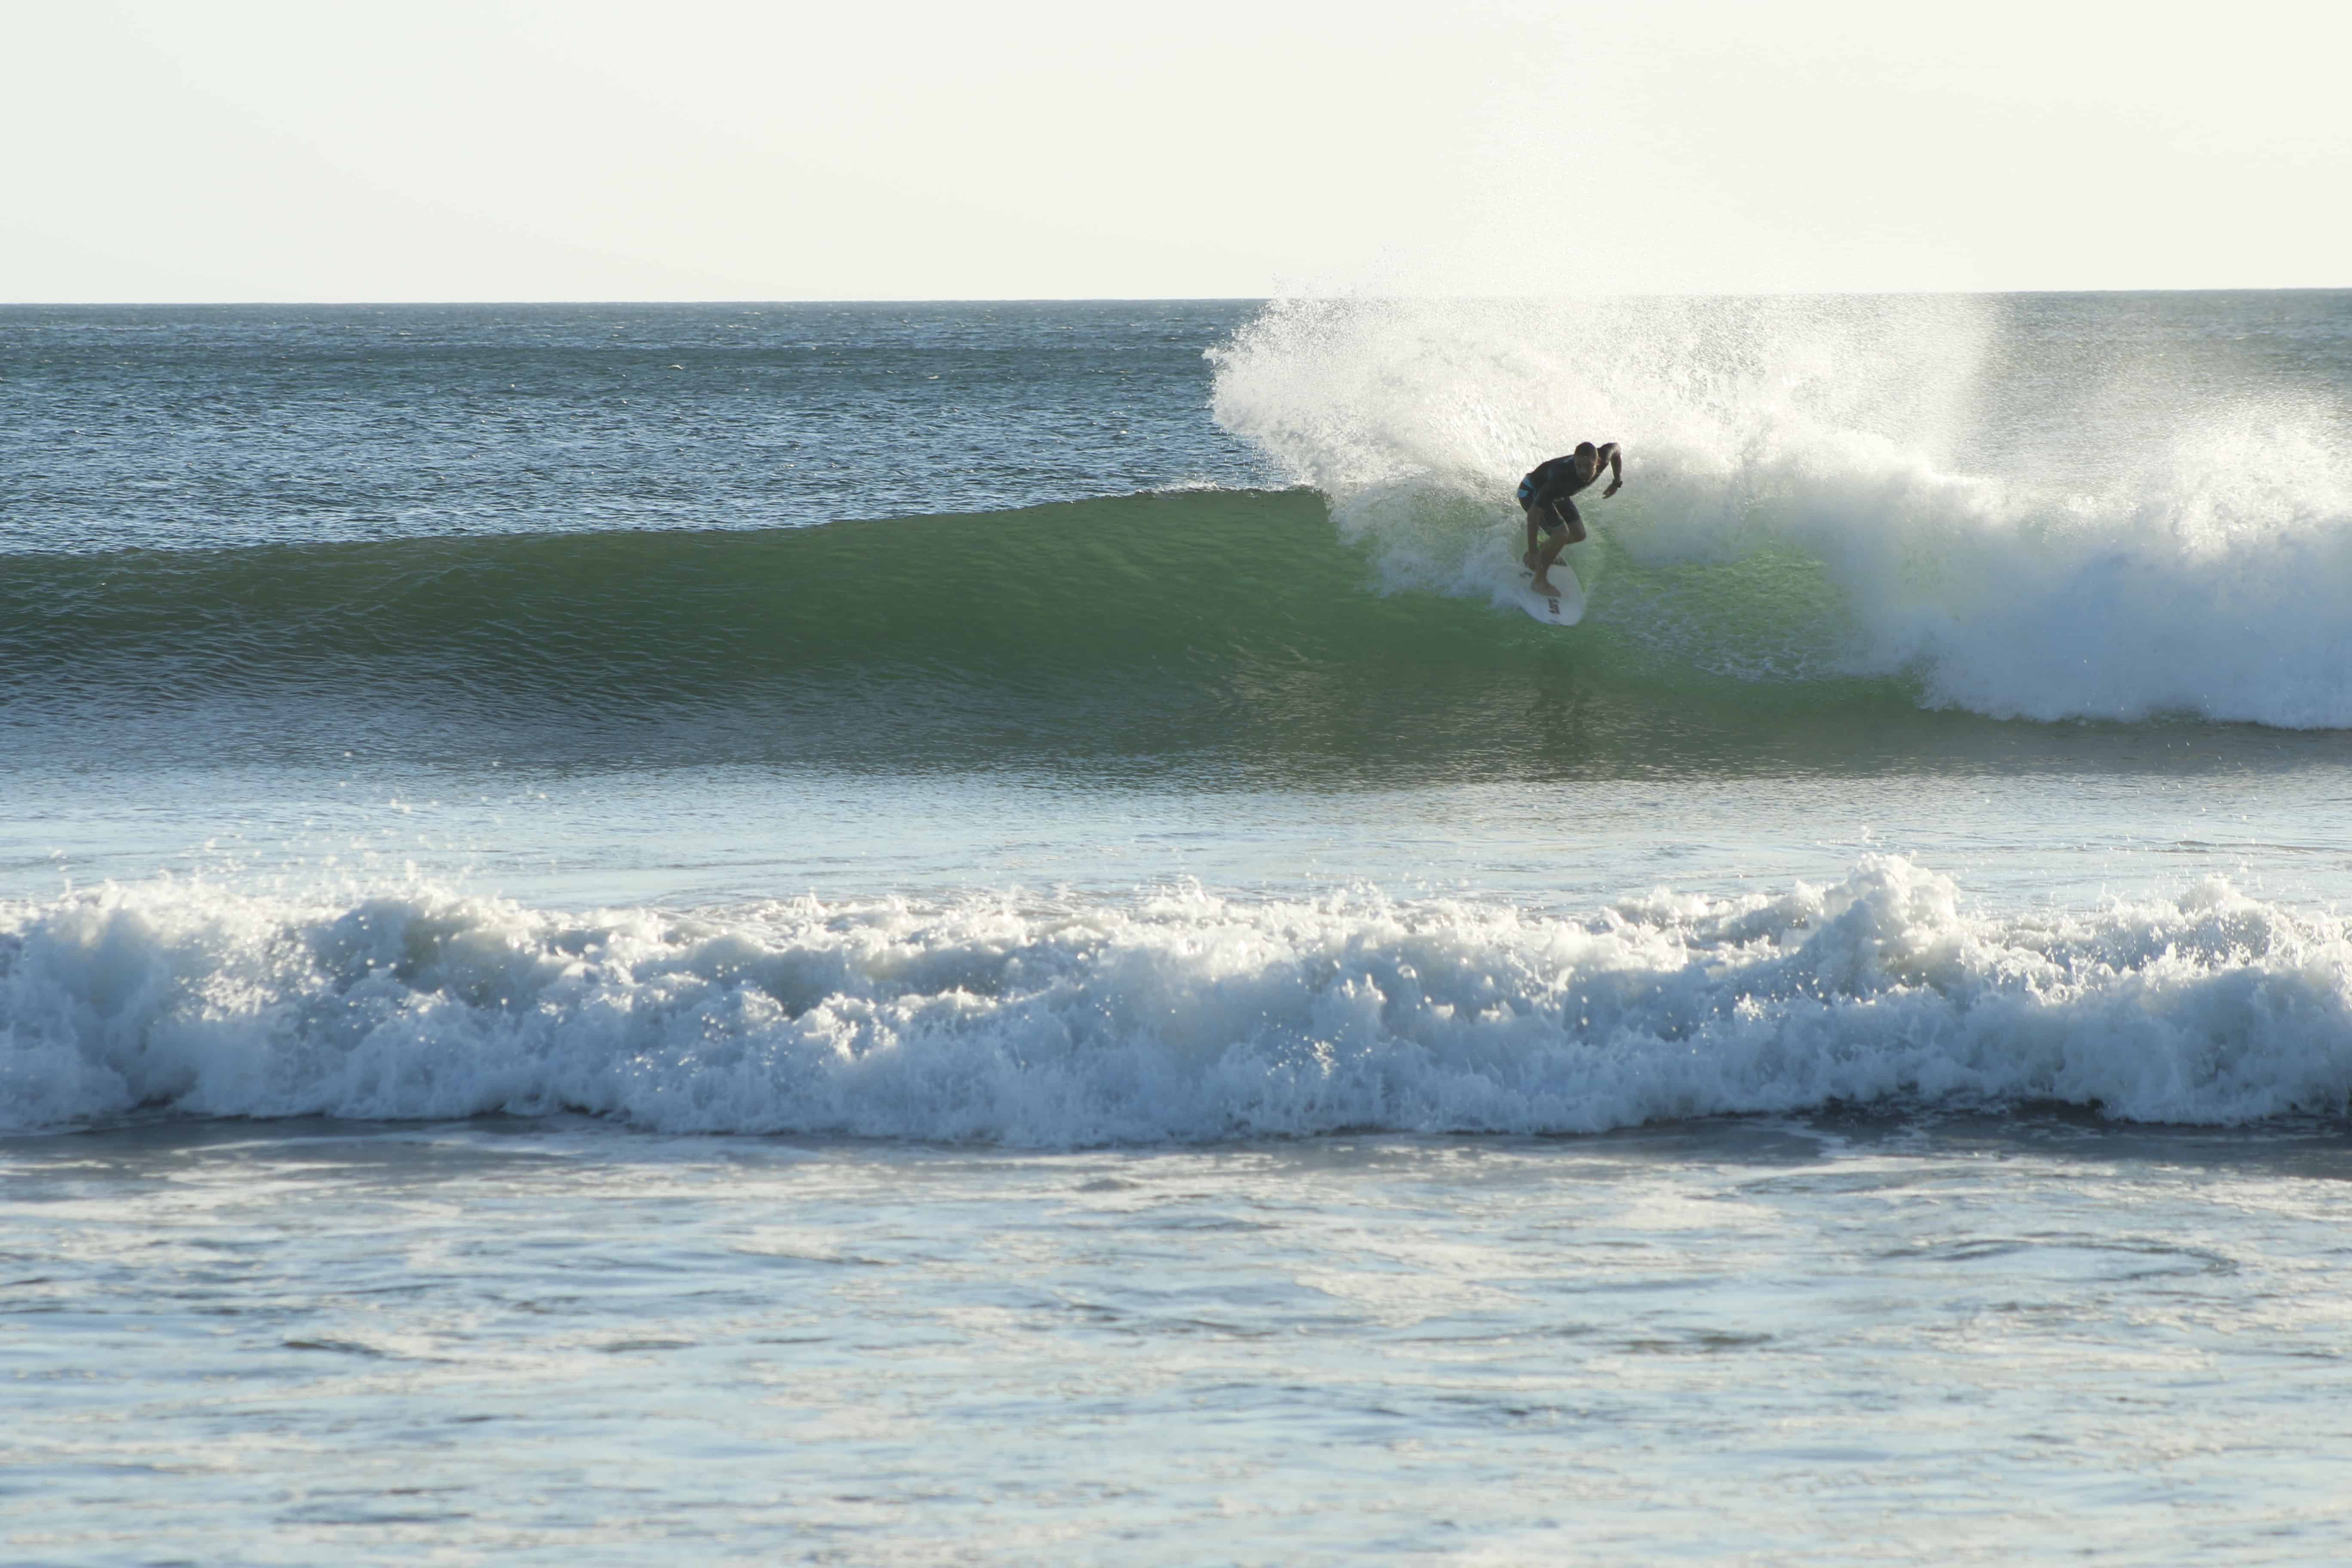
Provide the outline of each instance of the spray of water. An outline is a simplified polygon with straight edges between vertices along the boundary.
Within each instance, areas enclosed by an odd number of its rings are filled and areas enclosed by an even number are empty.
[[[2006,717],[2138,719],[2168,711],[2304,728],[2352,726],[2352,421],[2325,364],[2298,383],[2230,374],[2228,321],[2177,342],[2069,305],[1953,298],[1729,300],[1277,301],[1216,353],[1216,417],[1330,498],[1341,531],[1371,543],[1386,588],[1493,596],[1512,578],[1517,517],[1509,497],[1519,473],[1580,439],[1619,439],[1632,455],[1627,491],[1588,513],[1602,537],[1570,558],[1588,581],[1607,576],[1590,624],[1722,674],[1790,681],[1853,674],[1911,676],[1926,702]]]

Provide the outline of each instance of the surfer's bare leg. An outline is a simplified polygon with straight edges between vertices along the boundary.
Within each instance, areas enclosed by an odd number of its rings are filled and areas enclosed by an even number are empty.
[[[1539,594],[1551,595],[1559,592],[1548,577],[1549,570],[1556,562],[1568,544],[1573,542],[1566,531],[1552,534],[1546,542],[1539,554],[1533,557],[1528,563],[1534,571],[1534,587]]]
[[[1549,595],[1559,592],[1549,579],[1548,572],[1568,544],[1583,541],[1588,536],[1580,516],[1573,508],[1530,507],[1527,513],[1528,550],[1522,560],[1534,574],[1534,586],[1538,593]],[[1546,533],[1538,550],[1538,511],[1548,511],[1564,526]]]

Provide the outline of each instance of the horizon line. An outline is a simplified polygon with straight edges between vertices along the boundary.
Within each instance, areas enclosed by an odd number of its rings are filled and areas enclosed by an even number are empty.
[[[646,298],[497,297],[413,299],[310,298],[0,300],[0,310],[314,308],[368,309],[508,307],[644,308],[854,306],[865,307],[1119,304],[1265,304],[1279,300],[1504,302],[1622,300],[1916,299],[2313,293],[2352,292],[2350,283],[2328,285],[1993,289],[1777,289],[1696,291],[1395,293],[1343,291],[1236,295],[1134,295],[757,298],[748,297]]]

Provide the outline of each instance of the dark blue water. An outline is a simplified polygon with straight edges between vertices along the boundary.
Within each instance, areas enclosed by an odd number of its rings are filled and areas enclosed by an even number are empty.
[[[1245,303],[1145,304],[84,308],[0,309],[0,552],[40,552],[513,532],[775,527],[846,519],[978,511],[1188,485],[1249,485],[1273,477],[1261,455],[1207,419],[1211,374],[1202,352],[1249,314]]]

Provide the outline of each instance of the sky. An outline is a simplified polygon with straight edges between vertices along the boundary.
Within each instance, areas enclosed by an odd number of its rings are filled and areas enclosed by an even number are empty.
[[[1319,292],[1541,294],[2352,286],[2352,128],[2340,76],[2352,49],[2352,5],[2033,5],[1382,3],[1379,0],[1189,0],[1180,5],[712,0],[0,0],[12,68],[0,100],[0,300],[14,302],[1256,297]]]

